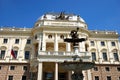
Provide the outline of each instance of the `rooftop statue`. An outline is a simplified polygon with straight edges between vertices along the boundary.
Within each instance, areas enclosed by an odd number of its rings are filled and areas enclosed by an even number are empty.
[[[63,12],[59,13],[61,14],[55,19],[64,20],[68,20],[69,16],[67,18],[65,17],[65,13]]]

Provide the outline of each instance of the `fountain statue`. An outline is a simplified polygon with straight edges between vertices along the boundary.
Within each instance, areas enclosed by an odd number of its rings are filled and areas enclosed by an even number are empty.
[[[84,76],[83,75],[82,70],[86,70],[90,69],[94,67],[95,63],[91,61],[83,61],[83,57],[82,59],[81,56],[77,55],[82,53],[79,53],[79,44],[78,46],[79,42],[87,41],[86,40],[85,38],[80,38],[78,37],[78,33],[77,33],[79,29],[78,27],[77,30],[72,30],[70,34],[71,38],[68,38],[64,39],[64,42],[68,42],[73,44],[74,54],[76,55],[72,56],[73,60],[74,61],[65,61],[61,63],[60,64],[61,67],[66,70],[70,71],[74,71],[74,72],[71,76],[72,80],[83,80]]]

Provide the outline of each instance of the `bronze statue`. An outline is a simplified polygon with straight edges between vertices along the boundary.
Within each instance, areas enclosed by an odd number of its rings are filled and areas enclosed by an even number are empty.
[[[65,13],[63,12],[59,13],[61,14],[55,19],[62,20],[68,20],[69,19],[69,15],[66,19],[65,17]]]

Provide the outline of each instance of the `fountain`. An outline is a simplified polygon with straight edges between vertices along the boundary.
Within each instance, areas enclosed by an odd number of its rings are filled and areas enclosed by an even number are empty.
[[[73,44],[74,54],[76,55],[72,56],[73,60],[74,61],[65,61],[62,63],[60,63],[60,66],[64,69],[70,71],[74,71],[74,72],[71,76],[72,80],[83,80],[84,76],[83,75],[82,70],[87,70],[93,68],[95,64],[93,61],[83,61],[83,58],[80,58],[82,57],[77,54],[79,53],[80,55],[79,50],[79,48],[78,43],[83,41],[87,41],[86,40],[85,38],[78,38],[78,34],[77,33],[79,29],[78,27],[77,30],[72,30],[70,34],[72,38],[68,38],[64,39],[64,42],[68,42]]]

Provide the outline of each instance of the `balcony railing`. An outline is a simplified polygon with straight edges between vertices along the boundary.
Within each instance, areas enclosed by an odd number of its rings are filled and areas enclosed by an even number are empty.
[[[54,52],[50,51],[41,51],[37,54],[40,55],[50,55],[63,56],[72,56],[77,55],[81,57],[90,56],[90,53],[88,52],[80,52],[77,54],[76,54],[73,52],[60,52],[52,51]]]

